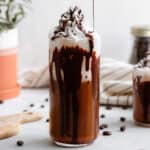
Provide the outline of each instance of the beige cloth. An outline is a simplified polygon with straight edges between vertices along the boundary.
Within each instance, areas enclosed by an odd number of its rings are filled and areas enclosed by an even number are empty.
[[[101,63],[101,104],[105,104],[131,106],[132,104],[132,74],[133,66],[129,64],[123,63],[112,59],[104,58]],[[29,88],[35,88],[48,87],[49,81],[49,71],[48,66],[45,66],[45,67],[37,69],[30,69],[23,72],[20,76],[20,82],[22,86],[22,87]]]
[[[133,67],[132,65],[121,62],[111,59],[103,59],[101,63],[101,103],[104,104],[109,104],[119,106],[132,106],[133,101],[132,98],[132,75]]]

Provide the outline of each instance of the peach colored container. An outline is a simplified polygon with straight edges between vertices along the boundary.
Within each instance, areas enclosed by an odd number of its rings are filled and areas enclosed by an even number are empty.
[[[15,29],[14,29],[1,33],[0,34],[0,100],[5,100],[16,97],[19,93],[20,91],[20,87],[18,83],[17,85],[17,53],[18,39],[17,30]]]

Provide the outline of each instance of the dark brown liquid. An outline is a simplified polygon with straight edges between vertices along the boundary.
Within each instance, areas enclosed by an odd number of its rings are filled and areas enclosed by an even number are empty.
[[[50,84],[51,106],[51,111],[50,115],[51,119],[51,129],[50,129],[53,140],[58,142],[70,144],[87,144],[91,142],[96,138],[98,134],[99,118],[99,61],[99,57],[97,58],[94,51],[87,52],[87,51],[78,47],[72,47],[64,48],[64,47],[60,50],[55,49],[53,53],[52,62],[50,62]],[[82,81],[82,76],[81,71],[82,67],[85,67],[85,71],[89,71],[91,65],[92,66],[91,71],[92,81]],[[86,59],[86,65],[82,66],[83,59]],[[53,74],[54,68],[56,73],[56,80]]]
[[[137,77],[135,81],[134,79],[134,117],[137,122],[141,122],[145,123],[150,124],[150,82],[142,82],[140,81],[140,77]]]

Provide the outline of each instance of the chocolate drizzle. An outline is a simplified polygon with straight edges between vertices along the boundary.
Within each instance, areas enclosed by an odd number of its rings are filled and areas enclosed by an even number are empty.
[[[80,32],[84,34],[85,36],[90,33],[84,29],[83,24],[84,16],[81,9],[76,6],[74,8],[70,8],[68,11],[61,15],[61,17],[59,21],[59,25],[58,25],[53,33],[53,35],[51,39],[52,40],[54,40],[61,37],[69,37],[71,33],[74,36],[78,36],[76,32]]]
[[[71,137],[72,139],[71,143],[74,144],[78,144],[78,131],[80,127],[79,118],[79,111],[80,103],[78,93],[79,90],[81,85],[82,76],[81,72],[83,61],[84,58],[86,63],[85,66],[85,70],[89,72],[90,66],[91,65],[92,66],[91,70],[92,78],[92,86],[94,105],[95,123],[94,127],[95,132],[94,135],[97,135],[98,131],[98,127],[99,121],[98,122],[99,114],[98,116],[99,104],[99,56],[97,59],[95,51],[88,51],[78,47],[63,47],[59,50],[56,48],[53,53],[52,61],[50,64],[50,84],[52,91],[54,93],[54,97],[57,90],[58,89],[55,89],[53,71],[55,68],[57,82],[58,82],[60,96],[60,109],[59,107],[60,113],[60,126],[61,136],[64,137]]]

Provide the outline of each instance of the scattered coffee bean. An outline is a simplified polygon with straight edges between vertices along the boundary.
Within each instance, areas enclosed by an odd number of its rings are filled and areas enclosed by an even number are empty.
[[[0,99],[0,104],[3,104],[5,102],[1,100]]]
[[[120,129],[121,132],[123,132],[127,129],[126,128],[125,126],[121,126]]]
[[[47,102],[50,100],[47,98],[44,100]]]
[[[49,119],[46,119],[47,124],[49,121]]]
[[[105,114],[101,114],[100,118],[101,116],[101,118],[105,118]]]
[[[23,112],[27,112],[29,111],[25,109],[24,111],[23,109]]]
[[[109,131],[103,131],[103,136],[109,136],[113,134]]]
[[[43,108],[46,106],[42,105],[39,107]]]
[[[127,121],[126,120],[126,118],[124,117],[120,117],[120,121],[123,122]]]
[[[101,125],[105,128],[108,128],[108,125],[107,124],[103,124]]]
[[[34,104],[30,104],[30,107],[34,107]]]
[[[99,129],[102,130],[105,128],[103,126],[99,126]]]
[[[113,108],[111,107],[113,106],[110,105],[106,106],[106,108],[107,110],[111,110]]]
[[[102,130],[109,127],[108,126],[107,124],[102,124],[102,126],[101,124],[99,128]]]
[[[16,146],[23,146],[24,144],[24,142],[20,140],[19,141],[18,140],[16,144],[18,145]]]

